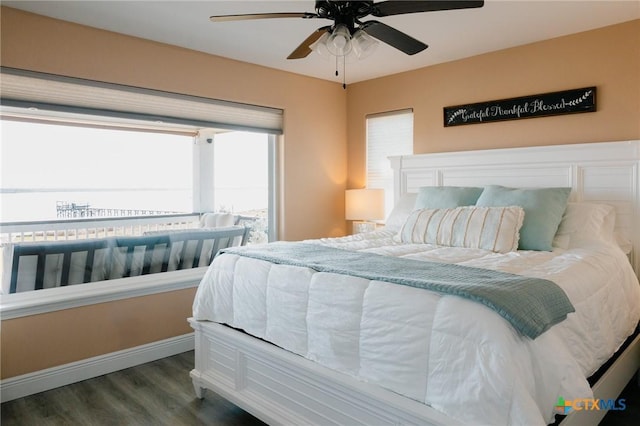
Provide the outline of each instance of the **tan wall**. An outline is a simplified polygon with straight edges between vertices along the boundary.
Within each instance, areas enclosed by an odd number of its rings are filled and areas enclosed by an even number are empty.
[[[193,331],[185,319],[191,315],[191,307],[195,293],[195,288],[187,289],[63,310],[2,321],[0,338],[1,358],[1,379],[13,377],[23,374],[137,346],[189,333]]]
[[[5,66],[260,105],[284,109],[284,137],[281,143],[280,238],[290,240],[345,234],[344,193],[346,177],[346,94],[338,84],[239,62],[185,49],[64,22],[8,8],[2,6],[0,32],[0,63]],[[4,321],[1,326],[2,378],[10,377],[191,332],[186,320],[191,313],[193,291],[182,291],[132,299]]]
[[[365,185],[365,115],[404,108],[414,108],[414,153],[423,153],[511,147],[640,139],[640,19],[626,23],[443,64],[350,85],[348,91],[348,171],[348,187],[359,187]],[[583,87],[597,86],[597,112],[589,113],[450,127],[443,127],[443,107],[448,106],[501,99]]]

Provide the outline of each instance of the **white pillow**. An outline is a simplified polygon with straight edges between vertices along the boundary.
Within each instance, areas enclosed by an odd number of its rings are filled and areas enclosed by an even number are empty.
[[[446,246],[486,249],[495,252],[504,253],[517,250],[521,229],[525,214],[523,208],[519,206],[495,207],[465,206],[456,208],[442,209],[423,209],[412,212],[398,234],[400,241],[407,243],[425,243]]]
[[[385,222],[385,229],[396,231],[400,230],[410,214],[415,210],[416,199],[418,194],[416,193],[407,193],[402,195]]]
[[[206,228],[223,227],[234,226],[236,217],[230,213],[206,213],[201,216],[200,222],[200,226]]]
[[[615,207],[605,204],[589,203],[577,203],[568,203],[554,239],[553,246],[565,249],[576,247],[590,241],[598,241],[615,242],[616,240],[614,232],[616,215]]]

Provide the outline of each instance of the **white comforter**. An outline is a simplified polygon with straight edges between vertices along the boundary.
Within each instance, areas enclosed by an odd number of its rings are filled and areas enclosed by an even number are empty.
[[[619,346],[633,330],[640,317],[640,286],[624,254],[616,247],[605,244],[595,244],[577,249],[548,252],[524,251],[498,254],[482,250],[438,247],[421,244],[400,244],[393,240],[394,232],[382,230],[374,233],[313,241],[334,247],[423,260],[455,263],[550,279],[564,289],[576,309],[569,317],[534,340],[521,336],[501,317],[485,306],[465,299],[414,288],[348,276],[317,272],[303,267],[279,265],[229,254],[218,256],[202,280],[193,305],[193,318],[228,324],[321,364],[386,388],[431,406],[458,420],[475,424],[545,424],[553,421],[554,407],[560,395],[567,400],[593,397],[586,380]]]

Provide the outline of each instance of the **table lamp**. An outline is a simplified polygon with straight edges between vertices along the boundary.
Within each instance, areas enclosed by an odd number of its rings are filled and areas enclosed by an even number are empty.
[[[346,190],[345,207],[345,212],[346,220],[353,220],[353,233],[369,232],[375,230],[377,224],[371,221],[384,219],[385,215],[384,189],[352,189]]]

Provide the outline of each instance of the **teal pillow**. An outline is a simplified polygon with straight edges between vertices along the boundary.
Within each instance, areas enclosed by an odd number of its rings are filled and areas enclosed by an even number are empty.
[[[522,206],[525,212],[523,225],[520,231],[519,250],[526,250],[551,251],[553,239],[556,233],[566,207],[571,188],[542,188],[528,189],[510,188],[499,186],[487,186],[475,204],[479,206]]]
[[[476,187],[435,186],[431,187],[421,187],[418,192],[415,205],[415,209],[434,209],[453,208],[474,205],[484,188]]]

